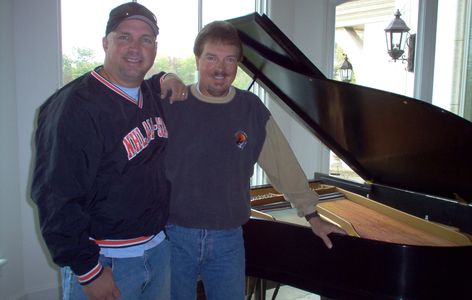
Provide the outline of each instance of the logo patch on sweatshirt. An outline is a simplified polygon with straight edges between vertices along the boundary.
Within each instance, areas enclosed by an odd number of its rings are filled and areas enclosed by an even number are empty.
[[[243,150],[247,143],[247,134],[243,131],[239,130],[241,131],[236,132],[235,137],[237,147]]]

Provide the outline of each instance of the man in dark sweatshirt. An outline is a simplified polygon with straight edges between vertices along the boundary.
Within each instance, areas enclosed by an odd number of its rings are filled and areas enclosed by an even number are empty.
[[[217,21],[205,26],[198,35],[193,46],[200,80],[191,86],[188,100],[172,104],[165,102],[163,106],[169,131],[169,138],[166,157],[166,173],[171,183],[171,195],[169,223],[166,229],[172,245],[171,271],[172,275],[171,294],[172,299],[181,300],[195,299],[197,277],[202,277],[207,299],[236,300],[244,299],[245,271],[244,244],[241,225],[247,222],[250,216],[250,179],[256,162],[264,169],[274,187],[283,194],[296,208],[300,217],[305,217],[311,225],[314,233],[322,239],[329,248],[333,246],[327,235],[332,232],[345,233],[342,229],[321,219],[314,210],[319,196],[310,190],[307,180],[290,147],[268,110],[259,98],[252,93],[232,87],[242,55],[242,46],[236,29],[229,22]]]

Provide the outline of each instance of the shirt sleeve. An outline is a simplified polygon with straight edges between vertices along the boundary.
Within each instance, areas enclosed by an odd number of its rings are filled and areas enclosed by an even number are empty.
[[[266,124],[266,136],[258,161],[258,163],[266,173],[271,183],[277,191],[284,194],[285,199],[290,202],[292,206],[296,208],[298,216],[302,217],[314,211],[319,198],[318,194],[310,189],[307,179],[291,148],[283,134],[278,126],[272,116],[271,116]]]
[[[101,269],[97,266],[99,254],[99,247],[90,240],[88,235],[90,217],[86,210],[86,193],[90,190],[96,175],[101,151],[101,145],[93,123],[79,107],[60,109],[61,105],[51,105],[50,105],[39,113],[36,135],[36,155],[31,194],[33,200],[37,205],[38,209],[41,232],[54,262],[61,267],[69,266],[76,275],[88,274],[91,281],[98,273],[92,271]]]

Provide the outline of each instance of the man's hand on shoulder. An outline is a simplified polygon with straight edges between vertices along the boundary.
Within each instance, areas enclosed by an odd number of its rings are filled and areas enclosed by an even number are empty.
[[[188,93],[188,88],[182,81],[178,76],[172,73],[167,73],[162,76],[160,83],[161,87],[161,99],[165,99],[170,95],[169,100],[171,104],[175,101],[182,101],[187,99]]]
[[[121,295],[119,290],[115,284],[112,275],[110,268],[104,267],[101,275],[89,284],[82,286],[85,293],[90,300],[113,300],[118,299]]]

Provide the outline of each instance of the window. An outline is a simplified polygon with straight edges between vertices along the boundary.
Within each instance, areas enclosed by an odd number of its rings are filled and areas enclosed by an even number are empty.
[[[398,1],[390,0],[359,0],[350,1],[338,6],[336,12],[336,43],[338,51],[348,55],[353,66],[357,84],[367,86],[413,97],[413,95],[426,96],[424,100],[467,119],[472,121],[471,73],[471,33],[470,29],[471,19],[471,0],[447,0],[429,1],[407,0]],[[417,44],[422,37],[424,45],[421,53],[417,52],[415,59],[421,62],[434,62],[431,68],[427,68],[428,74],[432,72],[435,76],[426,82],[419,81],[429,77],[421,73],[425,70],[420,66],[421,71],[409,72],[405,70],[406,64],[399,61],[395,63],[387,60],[385,54],[381,59],[377,54],[384,53],[385,41],[381,41],[383,34],[383,30],[393,18],[393,14],[396,9],[400,10],[403,19],[410,28],[410,34],[417,34]],[[343,169],[343,164],[337,157],[331,160],[331,171],[341,173]],[[435,33],[431,36],[419,31],[422,24],[429,27],[422,30]],[[421,83],[414,91],[415,79]],[[334,66],[338,67],[341,62],[337,61]]]
[[[157,38],[158,44],[157,54],[155,64],[148,74],[153,74],[162,70],[178,74],[181,79],[187,84],[195,83],[195,75],[196,71],[193,53],[193,43],[198,31],[198,1],[179,0],[167,1],[143,0],[144,1],[137,1],[153,11],[156,16],[160,30],[159,35]]]
[[[468,94],[465,89],[470,89],[470,84],[465,82],[470,81],[470,71],[467,63],[468,49],[467,51],[468,42],[466,36],[469,19],[469,11],[470,1],[462,0],[438,1],[438,9],[435,52],[434,73],[433,96],[432,103],[437,106],[466,118],[465,110],[466,104],[470,105],[471,99],[467,100]]]
[[[353,66],[353,83],[360,85],[413,97],[414,73],[407,71],[407,63],[400,60],[394,62],[389,56],[386,49],[385,34],[384,30],[394,17],[396,9],[400,10],[402,19],[410,26],[410,33],[416,33],[418,0],[406,0],[402,1],[388,0],[360,0],[356,1],[348,1],[344,4],[338,5],[336,9],[335,58],[333,70],[338,70],[346,54]],[[336,155],[331,152],[330,159],[330,174],[346,179],[363,182],[363,180]],[[339,80],[339,75],[335,72],[333,78]]]
[[[96,1],[92,0],[75,1],[70,0],[63,0],[61,3],[61,19],[63,66],[63,84],[67,83],[85,73],[94,67],[103,64],[104,52],[102,46],[102,39],[105,34],[106,23],[108,19],[108,14],[112,8],[124,2],[123,0]]]

